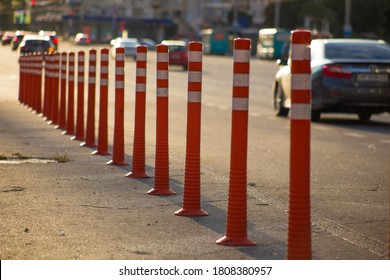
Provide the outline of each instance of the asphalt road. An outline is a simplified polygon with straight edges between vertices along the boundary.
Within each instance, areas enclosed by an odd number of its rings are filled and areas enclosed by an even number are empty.
[[[311,125],[311,192],[313,251],[318,250],[315,240],[327,235],[348,242],[354,246],[361,248],[361,258],[374,259],[384,259],[387,255],[389,232],[390,115],[386,114],[372,117],[371,122],[361,123],[355,115],[328,114],[322,116],[322,121]],[[253,58],[251,62],[249,119],[248,162],[247,178],[249,199],[255,199],[257,207],[248,211],[248,220],[273,220],[272,214],[262,209],[271,204],[281,211],[288,211],[289,179],[289,141],[290,123],[288,118],[278,118],[273,115],[271,99],[272,79],[278,68],[274,61],[264,61]],[[212,182],[202,181],[202,193],[207,201],[221,201],[226,199],[228,184],[230,152],[232,85],[232,57],[205,56],[203,66],[202,125],[202,174],[208,178],[213,178]],[[184,167],[186,137],[187,83],[187,73],[178,68],[171,67],[169,77],[169,140],[170,176],[172,180],[181,180]],[[155,129],[155,75],[155,52],[149,51],[148,57],[146,143],[146,163],[149,169],[154,166]],[[132,151],[134,116],[135,62],[127,59],[125,79],[125,128],[126,156],[130,155]],[[1,46],[0,74],[8,77],[7,81],[15,84],[7,86],[11,92],[1,92],[1,100],[16,101],[17,94],[18,67],[17,62],[18,54]],[[114,88],[114,59],[110,61],[109,132],[113,129]],[[88,51],[88,47],[82,47],[63,42],[59,51]],[[285,239],[285,232],[281,230],[280,237]],[[108,138],[112,145],[112,135]]]

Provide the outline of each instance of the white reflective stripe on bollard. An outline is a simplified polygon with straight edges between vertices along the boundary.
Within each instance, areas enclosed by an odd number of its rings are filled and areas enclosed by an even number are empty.
[[[142,83],[137,83],[136,86],[136,92],[146,92],[146,84]]]
[[[311,53],[310,46],[309,46],[305,44],[292,44],[291,49],[291,59],[294,60],[298,61],[307,60],[311,60]]]
[[[201,97],[202,97],[200,92],[188,92],[188,102],[199,103],[201,102]]]
[[[233,104],[232,108],[233,110],[242,111],[248,111],[249,105],[248,98],[242,98],[237,97],[233,98]]]
[[[233,77],[233,86],[248,86],[249,84],[249,74],[234,74]]]
[[[115,84],[115,88],[118,89],[123,89],[124,87],[124,81],[116,81]]]
[[[236,50],[238,49],[234,50],[234,62],[249,62],[250,60],[250,51],[246,50]]]
[[[146,76],[147,70],[146,72],[146,68],[137,68],[136,71],[136,76],[142,77]]]
[[[309,104],[292,103],[291,105],[291,109],[290,116],[292,120],[310,120],[311,118],[311,105]]]
[[[311,90],[311,74],[292,74],[291,79],[291,90]]]
[[[156,95],[159,97],[168,97],[168,88],[157,88]]]
[[[189,55],[188,61],[191,62],[202,62],[202,55],[203,53],[199,51],[191,51],[190,50]]]
[[[157,62],[167,62],[169,61],[169,57],[168,53],[157,53]]]
[[[157,79],[160,80],[168,80],[169,74],[167,70],[157,70]]]
[[[202,72],[199,72],[191,71],[189,72],[188,73],[188,81],[191,82],[200,82],[198,83],[202,82]]]

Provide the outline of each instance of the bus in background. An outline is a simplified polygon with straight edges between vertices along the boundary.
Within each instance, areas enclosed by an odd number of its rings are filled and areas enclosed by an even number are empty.
[[[201,36],[205,54],[215,54],[224,55],[228,53],[229,52],[230,44],[230,35],[228,31],[218,31],[210,29],[206,29],[201,31]]]
[[[257,52],[256,54],[258,58],[267,59],[277,59],[282,57],[284,48],[287,48],[290,42],[290,30],[284,29],[268,28],[260,29],[259,31],[257,48]]]

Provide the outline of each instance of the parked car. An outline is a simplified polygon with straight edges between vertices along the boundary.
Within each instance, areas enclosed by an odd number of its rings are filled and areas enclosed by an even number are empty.
[[[83,33],[77,33],[74,40],[74,43],[78,45],[87,45],[91,43],[90,37],[89,34]]]
[[[188,55],[187,44],[185,41],[181,40],[165,40],[160,43],[166,45],[167,45],[169,50],[169,65],[175,65],[182,66],[184,70],[187,70],[188,66]]]
[[[14,36],[12,40],[11,45],[12,50],[17,50],[18,47],[21,42],[26,34],[28,33],[24,31],[17,31]]]
[[[378,114],[390,111],[390,46],[383,41],[356,39],[316,39],[311,42],[312,100],[312,121],[319,121],[322,113],[356,113],[361,121],[368,121],[373,114]],[[275,114],[279,116],[287,116],[291,105],[291,93],[290,84],[291,76],[289,63],[284,61],[275,76],[273,87],[273,103]]]
[[[3,46],[8,45],[10,45],[14,36],[15,36],[15,32],[10,31],[6,31],[2,37],[1,42]]]
[[[130,57],[131,57],[136,60],[137,46],[141,45],[137,38],[117,38],[111,41],[112,48],[111,46],[111,55],[114,59],[115,58],[116,52],[116,48],[120,47],[124,48],[125,54],[125,56]]]
[[[141,45],[145,45],[148,49],[149,50],[154,50],[156,49],[156,45],[157,45],[155,41],[151,39],[147,38],[143,38],[139,40]]]
[[[44,36],[49,36],[50,39],[54,46],[55,51],[59,50],[58,49],[59,40],[55,31],[47,31],[41,30],[39,33],[39,35]]]
[[[45,53],[52,53],[55,51],[55,47],[51,40],[49,36],[32,35],[28,34],[26,35],[25,35],[22,41],[19,46],[20,52],[22,54],[37,52]]]

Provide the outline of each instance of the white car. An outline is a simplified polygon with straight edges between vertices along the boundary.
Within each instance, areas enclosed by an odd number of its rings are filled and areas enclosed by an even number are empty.
[[[312,121],[319,121],[321,113],[348,113],[357,114],[360,121],[368,121],[372,114],[379,114],[390,111],[390,45],[383,41],[356,39],[316,39],[311,42],[312,100]],[[273,86],[273,102],[275,114],[283,117],[287,116],[291,107],[291,79],[290,66],[286,61],[276,74]]]
[[[116,52],[116,48],[120,47],[124,48],[125,53],[125,57],[126,56],[132,57],[135,61],[136,57],[137,48],[140,44],[140,42],[135,38],[117,38],[111,41],[111,54],[112,58],[115,58]]]

